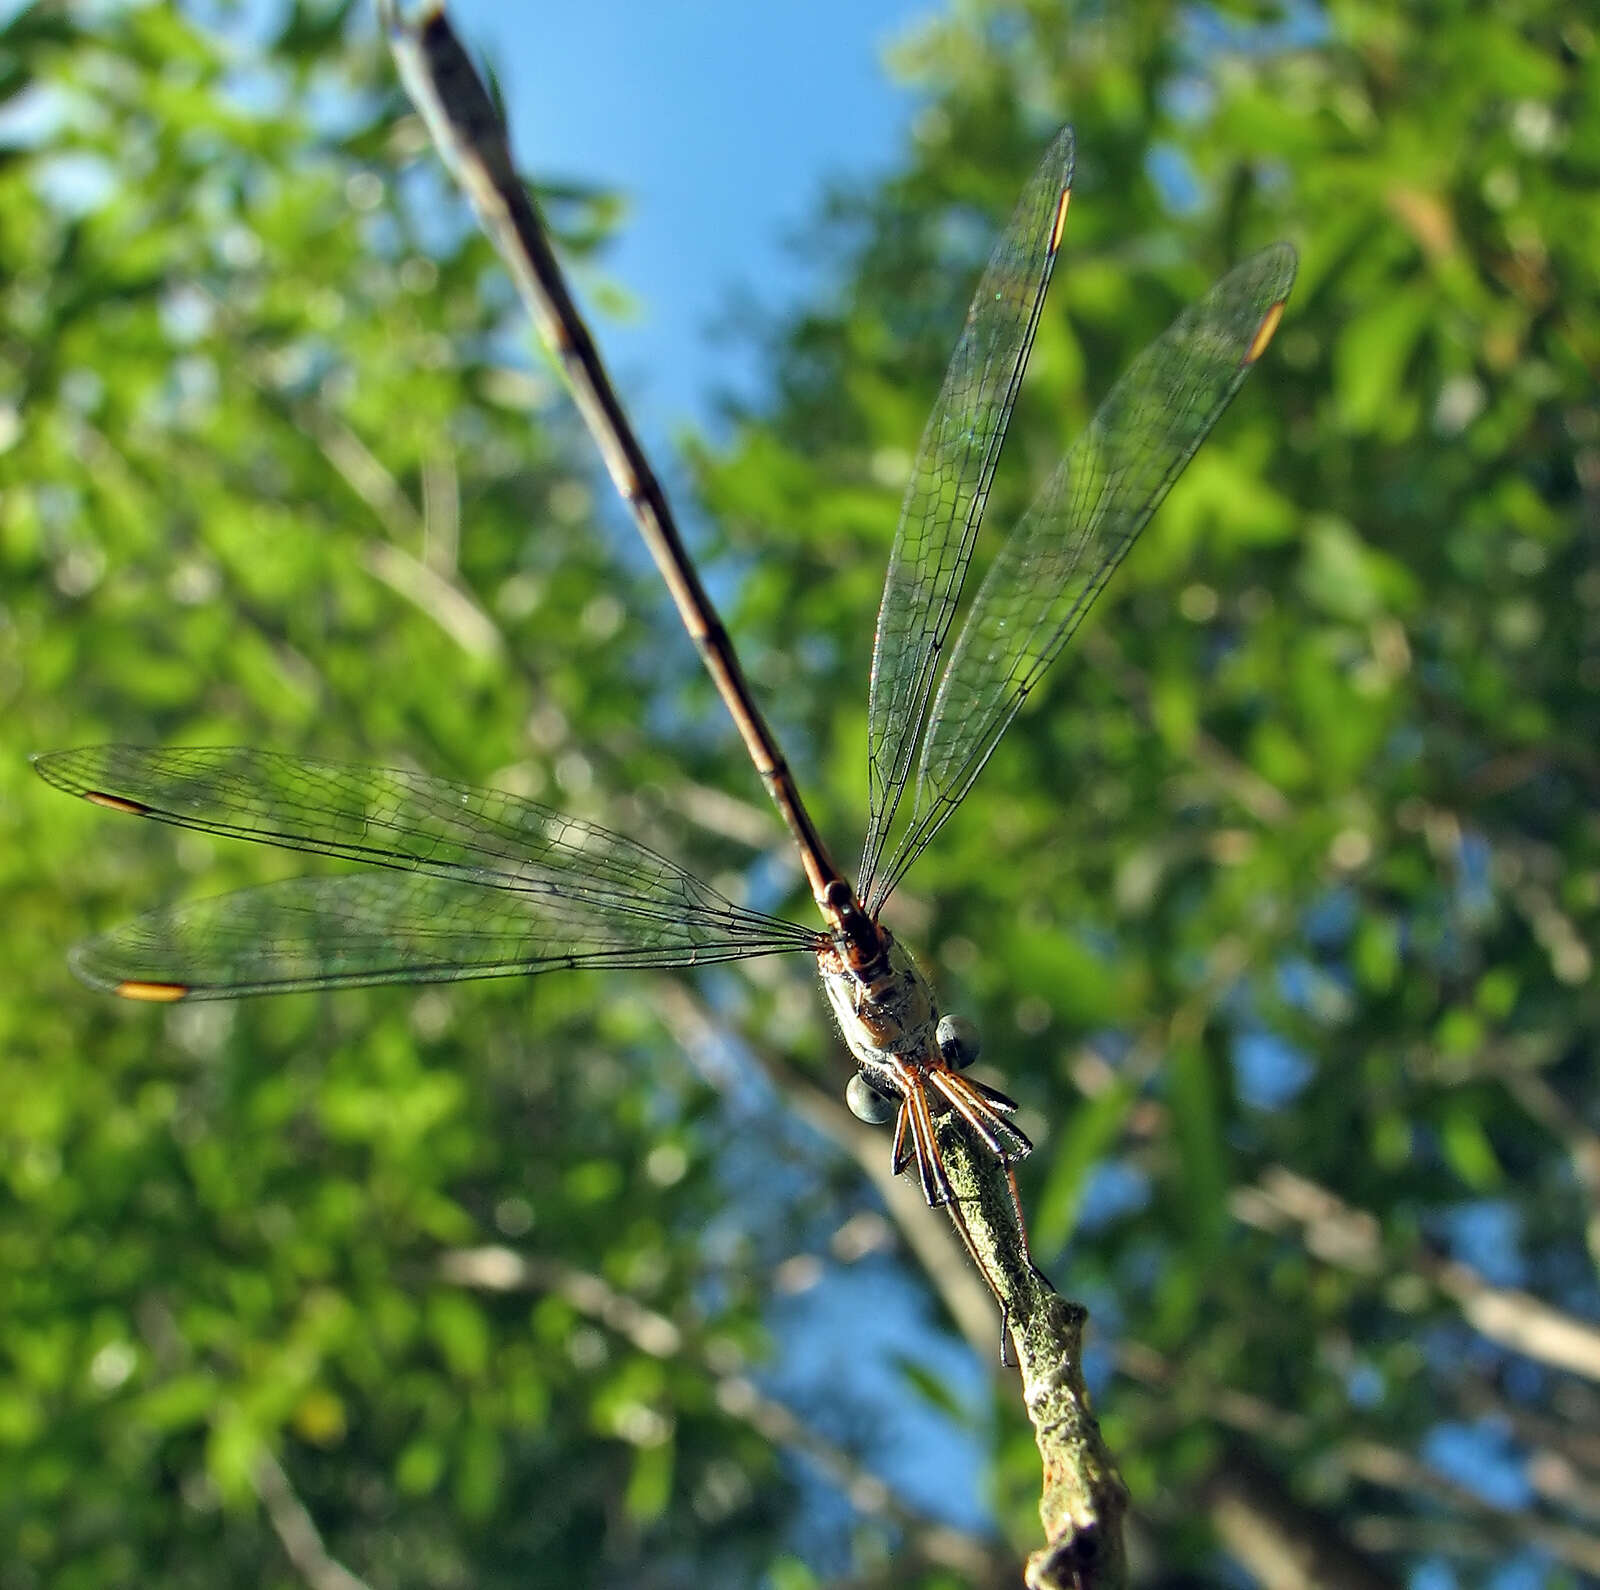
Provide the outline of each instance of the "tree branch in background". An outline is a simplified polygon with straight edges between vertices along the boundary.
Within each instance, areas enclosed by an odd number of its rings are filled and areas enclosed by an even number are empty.
[[[980,1360],[992,1358],[999,1338],[993,1301],[965,1257],[953,1227],[928,1218],[927,1205],[907,1177],[891,1175],[883,1130],[862,1124],[844,1108],[842,1089],[828,1090],[784,1056],[740,1038],[741,1045],[791,1112],[856,1162],[877,1189],[901,1237],[928,1278],[960,1332]],[[681,1050],[694,1059],[722,1040],[720,1024],[691,987],[679,979],[663,977],[651,989],[651,1008],[671,1031]],[[708,1082],[720,1088],[722,1082],[705,1067]]]
[[[1405,1271],[1429,1281],[1437,1292],[1457,1305],[1466,1322],[1488,1339],[1545,1364],[1600,1382],[1600,1328],[1522,1291],[1493,1285],[1461,1261],[1443,1259],[1417,1246],[1405,1256]],[[1242,1223],[1272,1232],[1298,1223],[1307,1252],[1324,1261],[1357,1273],[1380,1274],[1396,1262],[1383,1248],[1381,1223],[1370,1213],[1343,1202],[1335,1193],[1281,1166],[1267,1168],[1255,1187],[1237,1189],[1230,1200],[1233,1213]]]
[[[312,1590],[369,1590],[366,1582],[350,1572],[328,1553],[316,1524],[294,1490],[277,1459],[263,1448],[257,1456],[252,1471],[253,1486],[288,1557]]]
[[[1202,1408],[1214,1424],[1280,1451],[1284,1465],[1312,1463],[1323,1488],[1336,1476],[1398,1493],[1406,1505],[1444,1511],[1465,1542],[1496,1541],[1498,1553],[1532,1549],[1591,1575],[1600,1567],[1600,1546],[1592,1532],[1536,1516],[1525,1508],[1500,1506],[1448,1479],[1393,1443],[1358,1436],[1325,1446],[1315,1420],[1211,1380],[1203,1372],[1170,1360],[1141,1343],[1119,1344],[1118,1370],[1154,1393],[1163,1415],[1185,1424]],[[1264,1585],[1283,1590],[1322,1584],[1376,1590],[1398,1582],[1375,1554],[1397,1548],[1376,1544],[1371,1525],[1353,1529],[1334,1512],[1316,1508],[1291,1492],[1276,1463],[1236,1438],[1229,1438],[1203,1489],[1219,1535]],[[1528,1482],[1556,1505],[1592,1512],[1600,1487],[1586,1485],[1566,1450],[1593,1457],[1588,1431],[1559,1429],[1546,1421],[1536,1430],[1518,1431],[1527,1444],[1543,1443],[1559,1450],[1536,1454],[1529,1464]],[[1515,1406],[1481,1395],[1463,1398],[1464,1408],[1511,1421]],[[1454,1558],[1463,1554],[1455,1544],[1435,1548]]]
[[[898,1496],[882,1479],[868,1471],[853,1455],[803,1421],[790,1407],[764,1394],[749,1377],[728,1366],[725,1347],[718,1353],[709,1352],[693,1331],[620,1291],[603,1278],[551,1260],[524,1256],[506,1246],[448,1250],[439,1259],[440,1274],[450,1283],[490,1292],[531,1291],[558,1295],[580,1313],[630,1342],[636,1349],[657,1360],[691,1356],[712,1377],[717,1407],[727,1416],[750,1426],[775,1445],[801,1454],[834,1483],[860,1513],[889,1520],[904,1533],[910,1553],[930,1566],[952,1570],[979,1584],[993,1584],[1010,1571],[1014,1558],[992,1544],[932,1518]]]
[[[1240,1444],[1231,1442],[1208,1487],[1212,1514],[1220,1539],[1261,1584],[1277,1590],[1399,1590],[1404,1580],[1390,1572],[1367,1553],[1351,1544],[1321,1511],[1306,1507],[1290,1492],[1277,1472]]]

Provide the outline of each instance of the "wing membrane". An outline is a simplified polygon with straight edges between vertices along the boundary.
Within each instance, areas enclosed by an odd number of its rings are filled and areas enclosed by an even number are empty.
[[[1073,165],[1073,136],[1070,127],[1060,132],[1030,180],[983,273],[918,449],[890,556],[876,633],[869,702],[869,821],[858,888],[866,896],[908,774],[1007,424],[1032,344],[1061,234]]]
[[[922,751],[913,817],[891,861],[864,901],[874,913],[965,794],[1023,701],[1067,641],[1170,487],[1214,425],[1272,335],[1294,277],[1295,255],[1287,245],[1275,245],[1240,263],[1131,364],[999,551],[968,614],[936,696]]]
[[[545,890],[498,891],[445,876],[392,872],[294,879],[149,913],[75,947],[70,961],[77,974],[95,987],[145,1000],[199,999],[377,984],[444,982],[582,967],[669,967],[708,963],[803,948],[787,935],[762,935],[750,924],[736,931],[702,917],[673,919]]]
[[[405,876],[300,880],[150,915],[80,948],[75,964],[88,980],[148,998],[178,998],[205,988],[217,995],[251,990],[532,972],[559,965],[671,965],[813,947],[816,935],[792,923],[738,906],[684,869],[632,840],[530,801],[405,770],[366,768],[241,748],[161,750],[109,745],[40,756],[34,766],[49,783],[97,803],[182,827],[373,864]],[[247,947],[252,930],[264,937],[258,952]]]

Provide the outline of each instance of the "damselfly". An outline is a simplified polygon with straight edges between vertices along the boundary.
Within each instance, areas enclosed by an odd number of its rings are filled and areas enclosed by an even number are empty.
[[[893,1170],[914,1162],[931,1205],[951,1199],[934,1117],[949,1112],[1005,1163],[1029,1152],[1009,1098],[962,1073],[977,1051],[971,1024],[940,1014],[931,986],[879,917],[889,896],[965,796],[1006,728],[1222,412],[1275,331],[1295,272],[1293,250],[1280,244],[1244,260],[1133,362],[996,554],[944,659],[966,572],[1065,226],[1074,156],[1070,129],[1057,136],[1025,190],[982,275],[910,474],[878,615],[869,699],[867,836],[855,886],[831,860],[681,541],[669,509],[574,305],[534,208],[513,170],[500,117],[442,12],[435,6],[414,22],[386,19],[412,95],[510,267],[544,337],[564,365],[580,408],[793,839],[825,927],[821,932],[735,903],[679,866],[630,839],[526,800],[401,770],[373,770],[249,749],[92,748],[40,755],[34,765],[51,784],[110,808],[184,827],[372,864],[372,873],[297,879],[151,913],[75,948],[71,964],[87,982],[133,999],[168,1001],[373,984],[435,982],[583,967],[679,967],[786,952],[811,955],[856,1066],[850,1106],[867,1120],[895,1120]],[[914,769],[909,816],[895,826]]]

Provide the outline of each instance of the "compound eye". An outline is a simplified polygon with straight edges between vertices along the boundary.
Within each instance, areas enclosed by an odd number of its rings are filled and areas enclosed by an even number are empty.
[[[936,1040],[945,1063],[953,1069],[965,1069],[978,1059],[981,1048],[981,1040],[975,1024],[967,1018],[959,1015],[945,1015],[940,1018],[936,1030]]]
[[[851,1076],[846,1089],[847,1105],[853,1115],[869,1125],[885,1125],[895,1116],[899,1102],[886,1096],[873,1087],[861,1073],[857,1072]]]

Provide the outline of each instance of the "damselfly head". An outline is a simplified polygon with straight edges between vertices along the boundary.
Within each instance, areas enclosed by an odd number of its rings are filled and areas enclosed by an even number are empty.
[[[870,976],[882,969],[890,938],[861,905],[854,891],[843,878],[835,878],[819,903],[830,928],[835,947],[846,963],[858,974]]]

